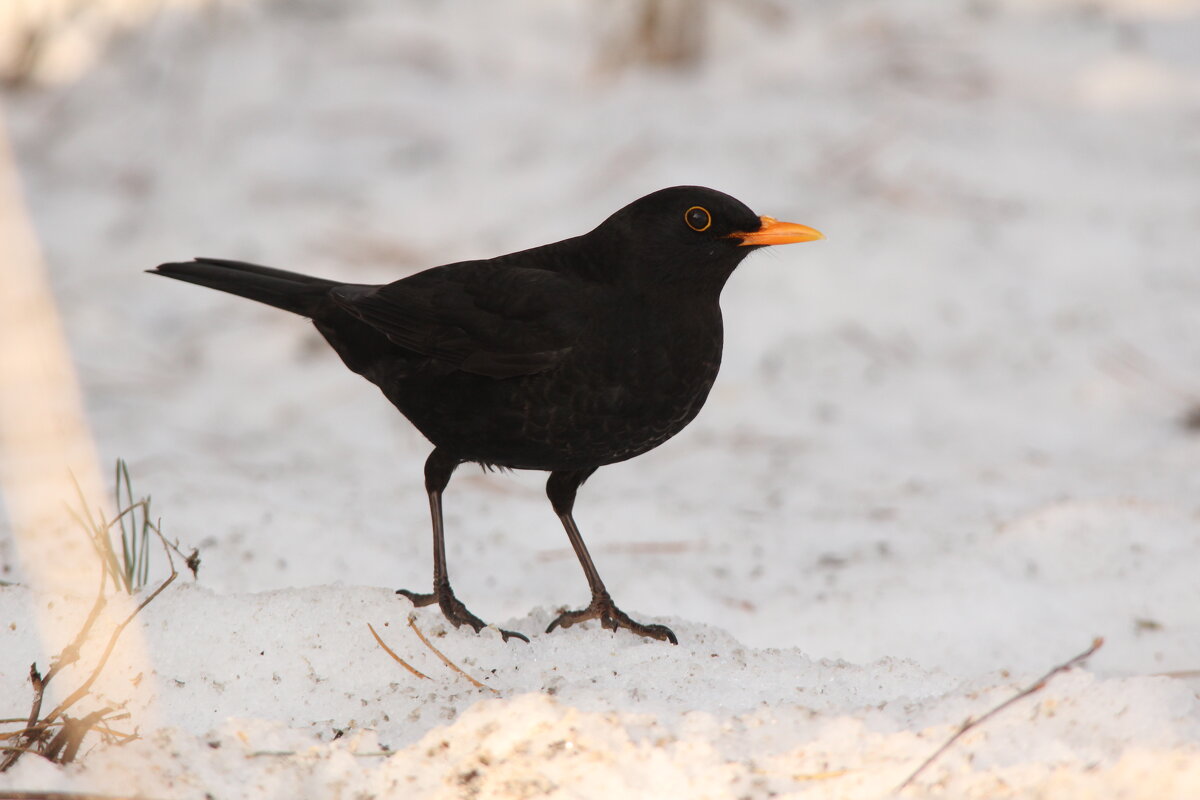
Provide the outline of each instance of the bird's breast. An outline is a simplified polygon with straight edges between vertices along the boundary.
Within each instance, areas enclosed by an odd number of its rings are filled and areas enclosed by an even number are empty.
[[[606,463],[630,458],[654,448],[679,432],[697,415],[707,397],[719,370],[722,348],[722,330],[719,309],[713,308],[714,313],[690,315],[659,313],[634,325],[622,313],[613,314],[609,326],[586,338],[586,346],[576,348],[569,359],[547,380],[547,388],[558,395],[557,399],[530,407],[531,433],[567,450],[586,451]],[[539,419],[538,409],[551,409],[549,416]]]

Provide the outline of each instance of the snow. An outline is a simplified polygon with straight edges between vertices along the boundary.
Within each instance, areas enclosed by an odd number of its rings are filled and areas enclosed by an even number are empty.
[[[111,41],[103,58],[74,84],[4,94],[6,118],[104,458],[128,460],[136,493],[151,495],[168,534],[202,550],[200,579],[180,578],[139,617],[151,663],[116,660],[97,683],[97,699],[124,702],[142,739],[116,748],[90,738],[78,763],[62,769],[29,755],[0,777],[0,790],[65,789],[164,797],[886,797],[969,716],[979,716],[1103,635],[1099,653],[965,736],[903,792],[903,797],[1200,797],[1200,435],[1183,420],[1200,402],[1200,266],[1194,239],[1200,217],[1200,4],[1187,0],[786,5],[710,3],[703,61],[683,72],[611,64],[629,4],[340,2],[230,3],[166,9]],[[429,530],[420,470],[429,446],[374,390],[343,367],[309,327],[278,311],[141,274],[156,263],[199,255],[242,258],[354,281],[383,281],[447,261],[498,254],[586,231],[632,198],[677,183],[711,184],[769,215],[818,227],[829,240],[755,254],[725,289],[726,363],[704,412],[683,434],[647,456],[600,470],[581,491],[576,517],[615,599],[636,618],[672,626],[678,648],[586,626],[541,635],[559,607],[585,603],[586,584],[535,475],[458,471],[445,497],[450,571],[460,598],[487,621],[531,635],[529,646],[448,628],[435,611],[417,609],[414,622],[454,663],[496,691],[478,689],[437,660],[406,623],[412,608],[392,591],[429,585]],[[46,664],[63,643],[39,641],[33,609],[77,614],[92,598],[45,597],[26,587],[7,528],[0,532],[0,672],[1,717],[28,713],[28,663]],[[368,623],[428,680],[408,674],[373,642]]]

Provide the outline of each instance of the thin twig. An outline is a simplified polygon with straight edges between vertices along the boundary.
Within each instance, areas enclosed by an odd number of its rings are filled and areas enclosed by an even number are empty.
[[[156,590],[147,597],[120,623],[112,631],[107,646],[88,678],[52,711],[42,719],[38,718],[45,685],[55,668],[66,662],[63,655],[67,653],[66,648],[45,679],[39,679],[35,668],[31,668],[31,679],[35,687],[35,696],[30,721],[25,730],[25,742],[16,746],[3,748],[8,754],[0,765],[0,772],[7,770],[25,752],[62,718],[63,729],[56,735],[56,739],[62,736],[68,727],[79,729],[79,721],[72,725],[64,713],[73,705],[88,694],[92,685],[105,667],[123,631],[143,609],[159,595],[178,575],[172,564],[171,574]],[[50,754],[42,753],[53,759],[61,744],[52,739]],[[82,720],[90,726],[101,719],[102,715],[89,715]],[[87,733],[85,729],[78,733],[78,742]],[[69,751],[72,757],[79,744],[74,741],[74,747]],[[90,617],[85,627],[89,626],[95,620]],[[71,661],[79,658],[77,651]],[[67,744],[73,744],[68,740],[63,740]],[[110,708],[102,713],[110,713]]]
[[[978,718],[968,717],[954,734],[936,751],[931,755],[904,781],[894,791],[899,793],[909,786],[920,774],[965,734],[1018,701],[1043,689],[1052,678],[1079,665],[1093,654],[1104,644],[1103,637],[1095,637],[1089,648],[1065,662],[1056,666],[1032,684],[1007,700],[996,706]]]
[[[5,772],[15,764],[27,748],[32,748],[43,736],[48,726],[55,720],[53,716],[40,720],[45,688],[62,669],[78,660],[81,649],[106,604],[104,594],[107,583],[107,573],[102,568],[97,596],[87,618],[75,637],[57,656],[44,676],[39,673],[34,662],[30,668],[30,680],[33,687],[33,696],[30,713],[23,731],[24,741],[18,740],[18,746],[4,749],[7,754],[0,762],[0,772]]]
[[[171,568],[171,574],[120,623],[114,628],[104,652],[89,677],[65,700],[48,716],[46,720],[52,720],[88,693],[91,687],[105,666],[114,649],[121,634],[124,630],[140,612],[174,581],[178,574],[172,563]]]
[[[72,642],[64,648],[53,661],[43,680],[43,684],[49,683],[63,668],[72,664],[78,660],[80,651],[84,643],[89,636],[102,611],[106,607],[107,601],[104,595],[106,589],[108,574],[102,570],[96,598],[87,618]]]
[[[105,725],[97,724],[92,728],[95,732],[111,736],[118,739],[125,739],[138,736],[135,734],[126,734]],[[15,738],[23,735],[29,730],[27,728],[14,731],[0,733],[0,742]],[[129,718],[130,714],[127,712],[108,717],[103,721],[106,723]],[[46,729],[60,727],[64,724],[61,720],[56,722],[41,724],[41,728]],[[0,720],[0,724],[10,724],[16,722],[24,722],[24,719]]]
[[[107,795],[87,793],[51,791],[8,791],[0,790],[0,800],[145,800],[137,795]]]
[[[415,615],[410,614],[408,618],[408,623],[425,646],[441,659],[443,663],[464,677],[476,687],[486,689],[496,694],[500,694],[497,690],[480,682],[468,674],[456,665],[434,646],[429,641],[416,625],[415,620]]]
[[[246,758],[289,757],[297,755],[297,751],[292,751],[254,751],[246,754]],[[395,751],[381,750],[379,751],[350,752],[350,756],[358,758],[387,758],[395,755]],[[0,793],[0,800],[5,800],[5,796]]]
[[[19,759],[25,748],[32,747],[35,737],[32,731],[38,720],[44,696],[45,680],[38,670],[35,663],[31,664],[29,676],[33,689],[33,697],[30,714],[26,722],[26,727],[18,734],[25,737],[23,744],[19,738],[16,748],[3,748],[7,754],[0,764],[0,772],[6,771]]]
[[[382,639],[369,622],[367,625],[375,639],[381,648],[397,662],[415,676],[422,679],[430,679],[424,674],[409,664],[391,649]]]
[[[794,774],[791,779],[796,782],[818,781],[836,779],[850,773],[849,769],[840,769],[836,770],[829,770],[813,773]]]
[[[55,763],[64,764],[69,763],[74,760],[86,734],[107,714],[112,712],[110,707],[93,712],[80,719],[63,716],[63,725],[47,746],[45,751],[40,755]]]
[[[82,698],[86,697],[110,658],[123,631],[141,611],[170,585],[178,575],[167,542],[158,529],[152,528],[163,544],[171,572],[169,576],[121,622],[113,628],[104,651],[87,679],[45,717],[41,717],[41,709],[46,686],[63,668],[78,661],[81,649],[106,604],[104,594],[109,573],[102,567],[98,594],[88,617],[72,642],[59,653],[44,677],[31,664],[30,679],[35,692],[25,730],[18,732],[14,746],[0,748],[6,755],[0,762],[0,772],[6,771],[26,752],[35,752],[58,763],[66,763],[74,758],[86,734],[111,713],[111,709],[91,713],[80,719],[67,718],[66,711]],[[47,732],[54,727],[60,728],[47,744]],[[136,735],[124,735],[122,743],[136,739]],[[87,505],[81,504],[88,516]]]

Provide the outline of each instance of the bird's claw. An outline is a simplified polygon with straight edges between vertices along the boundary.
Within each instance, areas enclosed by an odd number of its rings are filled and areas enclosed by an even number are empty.
[[[482,620],[469,611],[447,585],[436,587],[433,593],[417,593],[403,589],[397,590],[396,593],[409,599],[415,607],[423,607],[437,603],[446,619],[457,627],[468,625],[477,633],[487,626]],[[498,629],[506,643],[511,637],[528,643],[529,639],[521,633],[502,629]]]
[[[438,601],[437,595],[433,593],[417,593],[404,589],[399,589],[394,593],[404,596],[410,600],[415,607],[422,607],[430,605]]]
[[[503,641],[507,642],[511,637],[522,641],[526,643],[530,641],[527,636],[519,632],[496,628],[501,633]]]
[[[659,624],[643,624],[635,621],[615,606],[610,597],[606,595],[594,596],[589,606],[583,609],[563,612],[551,622],[545,633],[551,633],[556,627],[567,628],[577,623],[592,619],[599,619],[602,627],[615,631],[621,628],[625,628],[639,635],[678,645],[678,640],[674,633],[666,626]]]

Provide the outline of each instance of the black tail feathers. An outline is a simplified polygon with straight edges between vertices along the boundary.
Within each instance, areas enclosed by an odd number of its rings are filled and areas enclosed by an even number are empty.
[[[190,262],[165,263],[147,272],[158,274],[237,295],[308,317],[314,316],[325,300],[330,289],[341,284],[333,281],[244,262],[209,258],[198,258]]]

